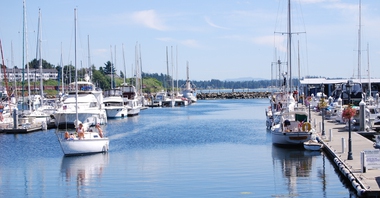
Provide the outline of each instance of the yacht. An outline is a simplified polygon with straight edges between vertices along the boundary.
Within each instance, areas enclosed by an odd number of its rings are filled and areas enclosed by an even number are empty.
[[[123,118],[128,116],[128,106],[126,105],[124,105],[124,100],[123,102],[122,94],[120,89],[113,89],[106,91],[104,94],[105,96],[103,101],[107,115],[108,118]]]
[[[139,114],[142,107],[143,101],[144,98],[137,93],[135,86],[127,84],[128,83],[122,83],[120,87],[124,104],[127,107],[128,111],[128,116],[135,116]]]
[[[57,110],[54,115],[55,119],[55,123],[57,127],[62,128],[71,128],[75,127],[74,120],[78,120],[89,123],[92,126],[98,123],[101,124],[107,124],[107,116],[106,111],[103,104],[103,96],[101,90],[95,88],[94,84],[89,81],[89,77],[87,74],[85,77],[85,81],[74,82],[69,85],[69,90],[67,97],[62,101],[62,105]],[[76,84],[77,82],[78,90],[75,89]],[[76,94],[77,96],[77,102],[76,99]],[[75,113],[78,112],[78,115]]]

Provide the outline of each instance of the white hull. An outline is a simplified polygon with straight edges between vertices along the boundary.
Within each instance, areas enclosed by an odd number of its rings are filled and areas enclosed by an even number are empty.
[[[303,144],[305,149],[307,150],[316,151],[320,150],[323,146],[323,144],[316,142],[309,140],[311,141],[304,142],[304,144]]]
[[[134,116],[139,114],[140,113],[140,109],[142,108],[139,107],[135,107],[137,108],[129,108],[128,111],[128,116]]]
[[[310,140],[311,138],[312,133],[310,132],[282,132],[272,131],[272,142],[273,144],[282,145],[303,145],[304,142]]]
[[[106,113],[108,118],[123,118],[128,116],[128,109],[125,107],[105,107]]]
[[[77,155],[88,154],[106,152],[109,150],[109,139],[107,138],[100,138],[98,133],[94,132],[85,132],[85,138],[83,139],[76,139],[78,138],[70,139],[66,140],[66,139],[59,137],[58,137],[62,150],[65,155]]]

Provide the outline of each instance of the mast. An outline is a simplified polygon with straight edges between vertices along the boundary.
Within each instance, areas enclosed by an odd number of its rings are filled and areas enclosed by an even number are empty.
[[[124,73],[125,71],[123,79],[123,84],[125,84],[126,80],[125,82],[126,78],[126,68],[125,59],[124,48],[124,44],[122,44],[122,47],[123,59]]]
[[[288,0],[288,40],[287,44],[288,50],[287,56],[288,62],[288,67],[289,81],[289,91],[293,90],[292,89],[292,67],[291,50],[291,5],[290,0]]]
[[[0,40],[0,48],[1,52],[2,64],[1,66],[3,71],[5,84],[6,88],[8,101],[9,105],[9,111],[12,112],[11,110],[10,99],[10,95],[8,86],[8,82],[6,72],[6,68],[5,66],[3,53],[1,39]]]
[[[110,45],[111,58],[110,65],[110,73],[111,71],[110,80],[111,86],[110,86],[112,90],[113,86],[113,71],[112,67],[113,63],[113,56],[112,49],[112,45]]]
[[[24,112],[24,90],[25,72],[25,48],[26,32],[25,28],[26,20],[26,9],[25,0],[23,0],[23,33],[22,50],[23,48],[22,57],[22,109]]]
[[[369,55],[369,45],[367,42],[367,56],[368,68],[368,72],[369,86],[369,97],[372,97],[371,86],[371,81],[370,70]]]
[[[113,87],[111,88],[114,88],[116,84],[115,81],[115,77],[114,77],[116,70],[116,64],[117,66],[116,62],[117,58],[116,57],[116,44],[114,47],[115,52],[114,59],[114,64],[112,68],[111,67],[112,73],[112,80],[113,78],[112,84],[113,82]],[[113,68],[115,68],[115,71],[113,71]]]
[[[358,38],[358,75],[359,81],[361,84],[361,0],[359,0],[359,21]]]
[[[140,62],[139,60],[140,66],[140,77],[141,81],[140,86],[140,96],[143,96],[142,91],[143,87],[143,83],[142,70],[142,65],[141,50],[141,46],[139,43],[139,58]]]
[[[168,54],[168,46],[166,46],[166,59],[167,69],[167,73],[166,78],[168,78],[168,79],[165,79],[167,86],[166,84],[166,88],[164,83],[164,88],[168,89],[169,85],[169,65]]]
[[[41,47],[42,49],[41,43],[42,45],[42,41],[41,37],[42,39],[41,26],[41,12],[39,8],[39,13],[38,28],[38,32],[39,36],[38,40],[39,46],[38,44],[39,61],[40,77],[40,94],[42,98],[44,97],[43,90],[43,78],[42,74],[43,76],[42,59],[42,52]]]
[[[77,36],[77,11],[78,10],[74,9],[74,41],[75,55],[74,53],[75,59],[74,57],[75,61],[75,81],[76,97],[75,96],[76,100],[75,100],[76,102],[76,123],[77,127],[79,126],[78,109],[78,91],[77,74],[78,74],[77,69]]]
[[[63,62],[62,47],[62,41],[61,43],[61,55],[60,59],[61,69],[61,74],[62,88],[62,93],[63,95],[65,91],[64,90],[64,69]]]
[[[89,74],[91,80],[92,80],[92,76],[93,78],[92,73],[91,61],[90,54],[90,47],[89,34],[87,38],[88,38],[88,62],[89,72],[90,76]]]

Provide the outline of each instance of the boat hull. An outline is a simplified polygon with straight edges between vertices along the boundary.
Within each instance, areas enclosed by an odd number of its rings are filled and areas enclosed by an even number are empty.
[[[72,155],[80,155],[91,154],[96,153],[107,152],[109,148],[109,139],[107,138],[104,138],[100,139],[94,139],[74,140],[67,140],[63,139],[59,140],[63,152],[65,156]]]
[[[105,111],[106,109],[107,118],[123,118],[128,116],[128,109],[126,108],[122,108],[119,107],[115,108],[106,108]]]
[[[319,143],[313,143],[305,142],[304,145],[304,147],[306,150],[317,151],[321,149],[322,149],[323,145]]]
[[[302,146],[304,142],[311,140],[312,132],[273,132],[272,130],[272,143],[278,145],[285,145],[298,146]]]

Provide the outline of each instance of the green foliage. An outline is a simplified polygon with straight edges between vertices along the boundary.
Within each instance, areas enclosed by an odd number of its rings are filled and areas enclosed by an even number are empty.
[[[38,69],[40,64],[39,65],[39,60],[35,59],[34,59],[30,62],[29,63],[29,68],[32,69]],[[54,69],[55,67],[55,66],[47,62],[46,60],[42,59],[42,68],[45,69]],[[26,66],[25,68],[27,68]]]

